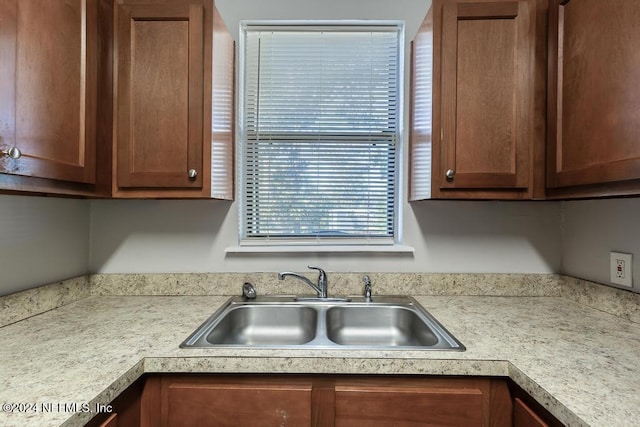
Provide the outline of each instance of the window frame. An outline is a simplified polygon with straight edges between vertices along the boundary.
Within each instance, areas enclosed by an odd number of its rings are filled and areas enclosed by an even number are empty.
[[[401,242],[402,216],[402,196],[404,192],[403,170],[404,162],[404,126],[405,56],[404,21],[393,20],[375,21],[334,20],[328,21],[293,21],[287,20],[270,21],[241,20],[239,27],[239,78],[238,105],[239,145],[236,156],[237,178],[241,185],[235,186],[238,203],[238,238],[239,246],[276,247],[288,248],[295,247],[362,247],[399,246]],[[245,168],[245,145],[247,141],[247,133],[245,103],[246,89],[246,68],[245,59],[247,30],[272,30],[295,29],[297,26],[302,31],[325,29],[329,27],[344,31],[351,29],[362,31],[385,28],[394,29],[398,34],[397,107],[397,139],[395,149],[395,169],[394,178],[395,192],[393,196],[393,235],[388,237],[375,237],[357,236],[345,238],[331,236],[295,237],[253,237],[245,235],[245,187],[246,183]]]

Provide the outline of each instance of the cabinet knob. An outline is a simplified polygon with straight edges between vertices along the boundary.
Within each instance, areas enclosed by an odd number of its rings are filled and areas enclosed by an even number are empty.
[[[196,178],[198,174],[196,170],[194,169],[189,169],[188,173],[188,177],[191,179],[195,179]]]
[[[447,179],[452,180],[455,176],[455,171],[452,169],[448,169],[445,175]]]
[[[11,147],[11,148],[4,150],[1,151],[2,155],[13,159],[19,159],[22,155],[21,151],[16,147]]]

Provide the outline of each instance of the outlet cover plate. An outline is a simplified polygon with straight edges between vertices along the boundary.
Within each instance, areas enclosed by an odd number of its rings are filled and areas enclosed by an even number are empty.
[[[632,254],[614,252],[610,252],[610,279],[611,283],[631,288],[633,286],[632,281]]]

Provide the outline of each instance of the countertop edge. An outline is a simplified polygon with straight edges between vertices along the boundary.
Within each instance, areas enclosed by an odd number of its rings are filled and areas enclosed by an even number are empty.
[[[145,374],[165,374],[316,374],[339,375],[362,374],[363,370],[353,368],[353,361],[366,365],[366,372],[378,372],[370,375],[400,374],[407,375],[458,376],[509,378],[529,394],[553,415],[566,425],[575,426],[589,426],[586,423],[510,361],[506,360],[484,360],[380,358],[337,357],[331,369],[311,369],[312,357],[268,357],[262,356],[228,357],[195,356],[187,357],[157,357],[151,356],[142,358],[103,391],[90,401],[91,406],[110,402]],[[60,427],[81,427],[96,415],[88,413],[73,413]],[[259,358],[262,369],[253,369],[245,361]],[[411,362],[411,369],[402,368],[407,362]],[[395,369],[402,369],[401,373],[391,371]],[[177,363],[178,367],[170,366]]]

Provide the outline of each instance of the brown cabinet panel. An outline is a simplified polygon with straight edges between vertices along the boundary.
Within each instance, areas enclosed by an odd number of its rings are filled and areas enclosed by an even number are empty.
[[[116,414],[112,414],[112,415],[108,417],[105,421],[101,423],[99,427],[119,427],[118,420],[118,415]]]
[[[1,87],[0,128],[2,150],[14,146],[21,150],[23,156],[17,160],[5,159],[0,160],[0,172],[82,183],[96,183],[96,140],[98,29],[98,9],[96,0],[53,0],[49,1],[21,0],[15,2],[5,1],[0,8],[2,33],[7,33],[0,49],[4,82]]]
[[[150,5],[128,4],[118,6],[118,87],[117,116],[117,186],[124,188],[130,187],[169,188],[203,188],[204,48],[204,9],[202,4],[156,4]],[[189,170],[196,170],[197,176],[189,177]]]
[[[455,150],[450,150],[447,157],[451,159],[459,178],[466,171],[472,172],[478,170],[492,174],[503,174],[515,177],[516,166],[515,116],[515,99],[511,95],[515,89],[515,69],[503,66],[507,64],[514,64],[516,26],[512,19],[493,19],[486,22],[475,20],[461,20],[458,24],[458,59],[456,101],[458,119],[455,129]],[[515,181],[505,179],[505,185],[513,186]],[[492,57],[492,61],[482,60],[488,56]]]
[[[174,427],[185,426],[247,427],[288,426],[311,426],[311,398],[312,388],[310,382],[303,383],[297,382],[286,383],[251,380],[231,382],[223,380],[215,381],[194,378],[193,380],[185,379],[168,379],[163,384],[162,425]]]
[[[514,398],[514,427],[548,427],[548,424],[546,423],[521,400],[518,398]]]
[[[141,398],[144,394],[145,384],[146,380],[143,378],[135,382],[125,390],[109,405],[104,408],[102,412],[97,415],[84,426],[87,427],[139,427],[142,425],[141,420],[141,411],[142,407]]]
[[[335,392],[334,381],[320,377],[313,380],[312,401],[312,420],[311,425],[314,427],[333,427],[335,424]]]
[[[16,26],[17,3],[14,1],[1,1],[0,6],[0,46],[0,88],[0,150],[5,150],[15,146],[15,64],[17,27]],[[4,172],[12,169],[15,162],[16,161],[0,156],[0,171]]]
[[[561,422],[543,406],[532,398],[529,394],[512,381],[508,381],[509,392],[513,406],[513,427],[561,427],[565,425]]]
[[[435,0],[413,42],[410,156],[410,201],[434,198],[481,199],[530,199],[544,197],[544,159],[546,75],[546,18],[547,8],[545,0]]]
[[[640,6],[639,2],[620,0],[605,1],[593,0],[552,0],[549,14],[549,74],[548,115],[549,127],[547,157],[547,185],[550,189],[640,179],[640,144],[637,139],[640,134],[640,75],[637,71],[640,67],[640,33],[637,28],[640,17]]]
[[[336,420],[335,425],[339,427],[380,426],[457,426],[461,427],[482,426],[483,415],[482,392],[477,389],[451,389],[443,387],[428,387],[372,386],[361,387],[336,386]]]
[[[234,43],[212,0],[119,0],[116,15],[116,82],[112,196],[119,198],[206,198],[233,199],[234,87]]]
[[[114,401],[113,408],[118,414],[119,426],[258,426],[307,426],[322,427],[345,426],[418,426],[511,427],[513,423],[513,404],[508,380],[497,378],[449,377],[429,376],[337,375],[204,374],[166,374],[145,376],[139,380]],[[98,426],[109,417],[103,416],[93,420],[87,425]]]
[[[234,42],[211,0],[8,0],[0,2],[0,105],[0,151],[16,147],[23,153],[17,160],[0,154],[0,191],[110,197],[212,198],[233,199],[234,87]]]
[[[442,161],[438,175],[441,189],[498,188],[527,188],[529,184],[529,162],[532,143],[532,81],[533,22],[527,2],[504,1],[487,3],[480,2],[470,3],[448,2],[443,6],[442,53]],[[451,178],[445,177],[449,169],[456,174]]]

